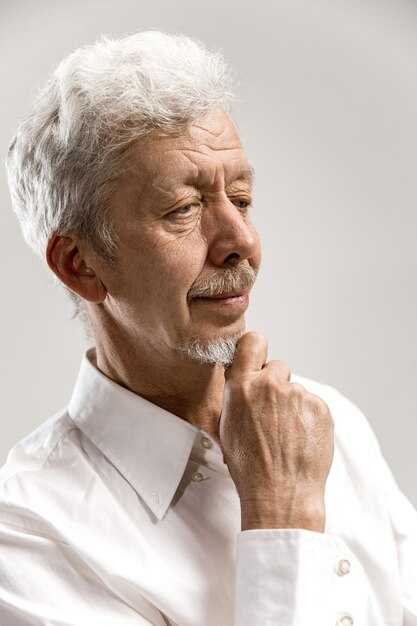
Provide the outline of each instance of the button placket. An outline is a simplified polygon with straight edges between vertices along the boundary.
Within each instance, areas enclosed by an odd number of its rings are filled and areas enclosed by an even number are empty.
[[[197,471],[191,474],[191,480],[194,482],[201,482],[204,478],[203,474],[201,472]]]
[[[211,440],[206,436],[202,436],[200,440],[200,445],[207,450],[212,448],[213,446],[213,444]]]

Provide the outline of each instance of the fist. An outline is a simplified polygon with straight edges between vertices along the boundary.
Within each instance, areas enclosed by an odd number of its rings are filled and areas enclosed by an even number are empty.
[[[326,482],[333,458],[334,444],[333,421],[328,407],[322,399],[310,393],[299,384],[290,382],[291,372],[283,361],[267,361],[267,340],[261,335],[251,332],[245,334],[238,342],[234,363],[226,373],[226,381],[219,427],[219,434],[224,457],[240,497],[242,520],[242,530],[257,528],[301,528],[323,532],[325,521],[324,494]]]

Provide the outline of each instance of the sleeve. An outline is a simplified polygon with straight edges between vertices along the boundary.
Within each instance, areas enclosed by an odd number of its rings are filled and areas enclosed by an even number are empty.
[[[337,626],[352,626],[356,624],[389,624],[394,623],[381,613],[380,604],[360,562],[341,539],[333,536],[301,530],[249,530],[238,534],[235,605],[235,626],[251,626],[255,624],[289,626],[305,626],[305,624]],[[381,456],[380,461],[386,487],[386,494],[397,551],[399,578],[400,600],[403,618],[402,626],[417,626],[417,513],[409,502],[398,488],[387,465]]]
[[[18,528],[0,525],[0,624],[7,626],[107,626],[166,626],[166,622],[157,609],[143,599],[143,610],[139,612],[126,603],[108,588],[105,584],[71,548],[68,544]]]
[[[367,464],[360,467],[371,467],[381,486],[381,496],[390,521],[389,529],[395,546],[397,572],[393,572],[393,589],[387,589],[387,594],[393,593],[393,602],[385,602],[385,606],[392,604],[392,615],[384,614],[381,601],[372,584],[372,571],[365,571],[361,563],[342,539],[332,535],[294,529],[251,530],[238,533],[237,548],[234,626],[251,626],[255,624],[289,626],[304,626],[308,624],[320,626],[352,626],[362,624],[417,626],[417,513],[398,487],[382,454],[377,439],[363,414],[348,400],[336,392],[338,406],[342,405],[346,413],[345,428],[351,430],[353,418],[357,425],[351,432],[362,449]],[[354,447],[356,442],[352,440],[350,444]]]
[[[281,530],[257,530],[243,531],[238,535],[237,550],[235,626],[251,626],[255,624],[289,626],[303,626],[308,625],[351,626],[355,623],[363,623],[356,617],[366,615],[366,609],[363,605],[363,591],[368,585],[361,565],[342,540],[336,537],[310,531],[285,529]]]

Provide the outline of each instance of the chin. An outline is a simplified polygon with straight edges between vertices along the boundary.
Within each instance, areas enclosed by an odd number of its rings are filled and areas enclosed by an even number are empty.
[[[178,347],[178,351],[182,357],[200,364],[217,365],[227,368],[233,363],[237,342],[244,333],[245,329],[244,327],[239,330],[230,331],[227,333],[220,333],[210,337],[194,336],[183,340]]]

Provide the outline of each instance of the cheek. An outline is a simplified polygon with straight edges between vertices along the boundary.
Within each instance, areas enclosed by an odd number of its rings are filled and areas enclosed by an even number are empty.
[[[171,292],[175,292],[180,298],[187,295],[190,288],[198,278],[202,272],[206,261],[206,254],[202,254],[197,250],[190,249],[185,246],[183,246],[163,261],[163,268],[164,280]]]
[[[143,223],[133,223],[121,233],[120,240],[123,245],[122,250],[119,283],[114,285],[116,291],[123,292],[123,298],[129,299],[142,300],[142,307],[147,302],[158,303],[177,298],[183,300],[191,286],[201,273],[207,260],[207,244],[199,229],[195,228],[187,234],[183,234],[168,232],[162,227],[153,223],[149,224]]]
[[[155,246],[149,250],[148,254],[141,264],[147,268],[142,271],[144,285],[149,296],[151,292],[159,298],[165,298],[170,297],[184,299],[191,286],[203,270],[207,256],[207,247],[200,237],[191,236],[170,240],[161,238]]]

